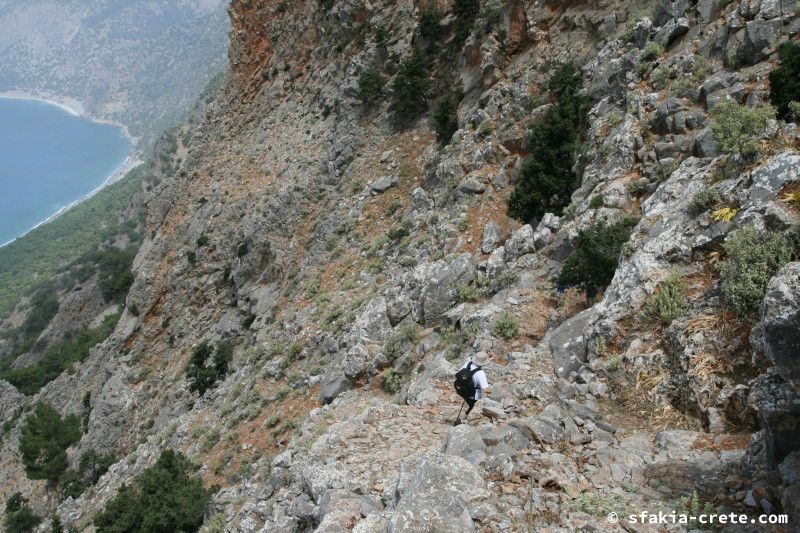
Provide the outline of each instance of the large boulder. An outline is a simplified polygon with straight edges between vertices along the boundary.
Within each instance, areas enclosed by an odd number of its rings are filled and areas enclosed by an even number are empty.
[[[470,516],[470,509],[491,495],[485,487],[485,483],[478,471],[470,462],[458,456],[439,453],[433,453],[423,458],[401,495],[390,524],[390,532],[395,533],[434,533],[461,533],[477,530]]]
[[[424,322],[429,325],[441,319],[442,315],[458,302],[458,285],[471,282],[475,277],[475,266],[473,258],[468,254],[460,254],[450,265],[442,264],[443,268],[436,270],[432,278],[428,280],[422,291],[422,313]]]
[[[786,265],[773,276],[768,285],[762,308],[762,317],[752,334],[751,343],[772,361],[778,373],[785,379],[795,384],[800,384],[800,262],[794,262]]]
[[[771,20],[754,20],[747,23],[744,31],[744,35],[742,41],[737,50],[737,57],[741,64],[745,66],[753,65],[766,58],[772,51],[779,39],[783,22],[779,19]]]
[[[554,369],[557,376],[563,378],[568,377],[572,372],[576,372],[586,360],[587,350],[587,341],[585,334],[595,317],[591,308],[568,319],[551,333],[549,346],[553,356]]]
[[[462,458],[477,466],[485,459],[486,453],[486,446],[477,429],[467,424],[462,424],[453,427],[448,431],[444,447],[444,452],[450,455],[454,455]]]

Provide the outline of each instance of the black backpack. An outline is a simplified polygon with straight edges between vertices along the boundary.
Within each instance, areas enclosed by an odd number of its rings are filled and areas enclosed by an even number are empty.
[[[470,400],[474,399],[476,388],[473,381],[473,377],[475,373],[481,370],[481,367],[470,361],[465,368],[460,369],[455,375],[454,387],[458,395],[466,400]]]

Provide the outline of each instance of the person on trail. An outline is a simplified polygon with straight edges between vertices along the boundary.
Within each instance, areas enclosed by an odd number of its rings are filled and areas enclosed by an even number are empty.
[[[484,395],[490,395],[490,390],[487,376],[484,370],[470,359],[460,368],[456,374],[455,387],[456,391],[464,400],[468,406],[464,420],[465,422],[477,401],[483,399]],[[454,425],[461,424],[460,410]]]

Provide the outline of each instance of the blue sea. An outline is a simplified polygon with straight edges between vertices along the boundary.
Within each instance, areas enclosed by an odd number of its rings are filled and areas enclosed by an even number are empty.
[[[131,143],[118,126],[97,123],[76,115],[54,104],[38,100],[0,97],[0,245],[13,240],[76,201],[83,198],[100,186],[125,162],[131,149]]]

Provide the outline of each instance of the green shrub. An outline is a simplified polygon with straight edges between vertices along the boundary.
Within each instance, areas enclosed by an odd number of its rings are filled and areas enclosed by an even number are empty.
[[[454,47],[460,47],[467,40],[473,29],[476,20],[480,12],[480,0],[455,0],[453,7],[453,13],[456,18],[454,25],[454,35],[452,43]]]
[[[467,283],[463,283],[458,285],[458,297],[460,301],[467,302],[474,302],[478,300],[480,296],[479,290],[474,286]]]
[[[91,329],[85,328],[77,332],[67,334],[65,338],[49,347],[42,358],[31,366],[8,369],[0,372],[0,377],[15,386],[21,392],[27,395],[35,394],[45,385],[57,377],[66,369],[75,363],[84,361],[93,347],[107,338],[114,329],[119,318],[119,314],[106,316],[99,328]]]
[[[516,269],[512,268],[508,268],[502,272],[498,278],[498,282],[501,288],[508,288],[516,284],[519,278],[519,275]]]
[[[366,104],[371,104],[381,95],[385,81],[381,74],[376,69],[369,69],[362,72],[359,77],[358,82],[359,89],[358,92],[358,98]]]
[[[679,275],[675,274],[671,274],[668,278],[659,284],[656,291],[649,299],[646,306],[647,314],[654,319],[658,319],[667,324],[683,315],[685,311],[684,298],[684,292]]]
[[[237,258],[240,258],[246,255],[249,251],[249,246],[247,242],[239,242],[237,245],[236,250],[236,254]]]
[[[215,349],[210,346],[206,340],[199,345],[195,347],[185,371],[186,375],[190,382],[190,390],[199,392],[200,397],[209,389],[214,387],[217,381],[223,379],[227,375],[232,357],[232,345],[228,343],[220,343]]]
[[[519,322],[515,315],[509,312],[504,310],[495,318],[491,324],[491,330],[492,334],[507,341],[513,339],[517,334],[519,330]]]
[[[723,100],[716,104],[710,112],[714,120],[711,127],[714,138],[723,152],[738,155],[750,159],[758,154],[760,138],[766,127],[767,121],[775,116],[775,109],[770,106],[758,106],[754,108],[743,106],[728,100]]]
[[[130,247],[123,250],[111,249],[101,252],[98,259],[99,283],[103,295],[107,301],[123,302],[134,279],[131,267],[137,251],[134,247]]]
[[[70,497],[77,498],[88,488],[95,485],[100,478],[116,460],[113,454],[100,455],[95,450],[91,449],[83,453],[80,460],[78,470],[67,470],[60,479],[61,493],[63,497]]]
[[[705,187],[693,195],[687,206],[687,209],[689,213],[695,216],[707,211],[721,202],[721,198],[717,190],[711,187]]]
[[[658,42],[650,41],[645,47],[642,51],[640,57],[640,61],[652,62],[660,56],[663,52],[663,48]]]
[[[441,146],[447,145],[450,141],[453,135],[458,129],[457,104],[451,96],[445,96],[438,104],[434,112],[433,117],[437,139]]]
[[[402,61],[393,83],[394,99],[393,105],[396,116],[396,120],[399,125],[406,125],[421,114],[427,109],[427,100],[426,93],[431,84],[422,54],[416,48],[411,56]]]
[[[433,43],[439,41],[443,36],[445,32],[445,28],[441,24],[442,14],[436,11],[423,11],[420,16],[419,21],[419,26],[420,36]]]
[[[560,66],[548,82],[548,87],[555,100],[543,120],[534,126],[529,147],[531,154],[523,163],[519,179],[509,198],[509,215],[525,222],[533,222],[549,211],[559,215],[570,202],[572,193],[580,185],[580,178],[573,170],[578,130],[585,114],[586,100],[579,94],[582,84],[580,72],[572,63]]]
[[[167,449],[161,455],[155,464],[138,475],[130,486],[123,485],[116,497],[107,504],[105,510],[96,516],[94,524],[99,533],[133,532],[152,533],[168,531],[194,532],[198,530],[202,524],[205,510],[212,493],[204,489],[200,478],[195,474],[196,468],[184,455]]]
[[[565,262],[558,279],[559,284],[579,286],[591,297],[604,288],[610,283],[615,273],[623,246],[628,240],[637,221],[632,218],[626,218],[611,225],[601,221],[596,223],[587,229],[579,231],[576,247]]]
[[[792,110],[792,102],[800,102],[800,43],[789,41],[780,47],[778,54],[780,65],[769,74],[770,86],[770,101],[775,108],[779,118],[787,121],[794,120],[800,120],[800,114]]]
[[[410,222],[404,219],[401,223],[391,228],[387,233],[387,237],[392,241],[398,241],[410,235]]]
[[[19,449],[28,479],[43,479],[52,482],[56,482],[67,468],[68,464],[67,460],[66,449],[80,440],[80,425],[76,416],[70,415],[62,419],[61,415],[50,405],[39,401],[35,407],[34,411],[26,420],[21,430]]]
[[[376,44],[379,48],[387,45],[390,35],[387,29],[383,26],[376,26],[374,35]]]
[[[196,241],[196,246],[201,247],[206,246],[209,242],[209,237],[205,235],[201,235]]]
[[[589,208],[593,209],[597,209],[603,207],[604,203],[604,199],[602,195],[595,195],[591,200],[589,204]]]
[[[393,394],[400,390],[402,383],[402,379],[401,375],[391,368],[386,369],[384,372],[382,381],[382,385],[385,391],[391,394]]]
[[[719,264],[723,294],[727,303],[742,317],[752,317],[758,313],[770,278],[784,265],[792,260],[793,251],[788,239],[779,233],[771,232],[760,234],[753,226],[747,226],[730,235],[723,246],[726,259]]]
[[[37,525],[41,523],[42,519],[37,515],[33,511],[27,504],[27,500],[18,491],[10,496],[6,503],[4,523],[4,533],[32,533],[35,529]]]

